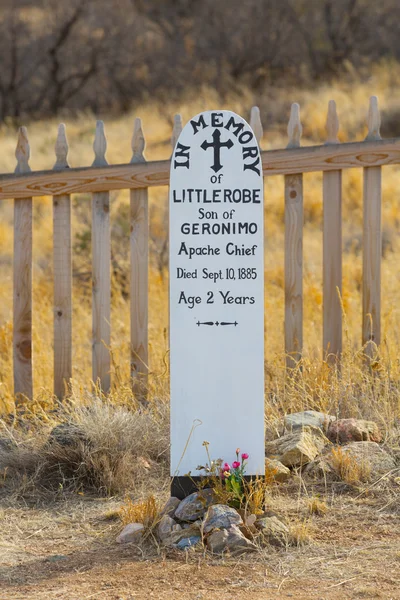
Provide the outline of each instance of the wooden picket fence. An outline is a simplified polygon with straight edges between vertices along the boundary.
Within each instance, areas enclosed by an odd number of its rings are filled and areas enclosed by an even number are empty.
[[[29,147],[26,128],[20,128],[16,152],[17,166],[14,174],[0,175],[0,199],[14,199],[13,326],[14,393],[32,398],[33,392],[32,365],[32,202],[34,197],[51,195],[53,199],[54,273],[54,393],[61,398],[72,375],[72,270],[71,247],[71,193],[92,193],[92,306],[93,322],[92,371],[93,381],[99,382],[105,392],[110,388],[110,238],[110,190],[130,189],[130,268],[131,372],[133,384],[145,387],[148,370],[148,248],[149,244],[148,191],[149,186],[165,186],[169,184],[170,161],[146,161],[143,155],[145,144],[140,119],[136,119],[132,141],[133,156],[129,164],[108,165],[105,157],[106,143],[103,123],[98,120],[94,144],[95,160],[90,168],[70,168],[67,161],[68,149],[64,125],[60,125],[55,149],[56,161],[53,170],[32,172],[29,166]],[[284,175],[285,217],[285,346],[288,366],[292,366],[301,356],[303,344],[303,173],[323,171],[323,347],[327,358],[334,360],[342,352],[342,310],[340,301],[342,286],[342,169],[363,168],[364,178],[362,342],[370,356],[380,342],[381,246],[381,166],[400,163],[400,138],[383,140],[380,136],[380,118],[376,97],[371,97],[368,118],[368,135],[364,141],[353,143],[339,143],[337,135],[339,126],[334,100],[329,103],[327,122],[327,139],[324,145],[300,147],[301,129],[299,105],[293,103],[288,128],[289,141],[287,148],[262,152],[263,175]],[[258,107],[253,107],[250,122],[260,143],[263,134]],[[173,148],[182,128],[181,119],[178,114],[175,118],[172,140]]]

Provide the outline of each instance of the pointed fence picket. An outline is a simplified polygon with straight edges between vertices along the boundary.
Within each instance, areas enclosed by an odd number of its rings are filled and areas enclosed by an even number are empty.
[[[14,393],[17,400],[23,395],[31,398],[33,393],[32,364],[32,225],[32,196],[14,200],[14,245],[13,278],[13,350],[14,372]],[[15,174],[29,173],[31,170],[29,166],[30,150],[26,127],[20,127],[16,152],[17,164]]]
[[[108,392],[110,388],[110,370],[111,366],[109,349],[110,345],[111,297],[111,251],[110,228],[110,195],[108,191],[94,192],[92,198],[92,338],[92,378],[95,383],[100,383],[102,390]],[[105,157],[107,145],[104,130],[104,125],[102,121],[97,121],[95,140],[93,145],[95,156],[93,167],[103,167],[108,164]]]
[[[141,400],[146,399],[146,394],[148,370],[148,256],[149,234],[148,197],[148,188],[130,190],[130,294],[131,302],[130,306],[131,316],[131,375],[134,386],[134,392]],[[145,141],[142,129],[141,121],[138,117],[135,121],[132,142],[133,155],[130,163],[146,163],[143,153],[145,146]]]
[[[291,367],[300,359],[303,343],[303,208],[303,173],[297,173],[284,176],[285,216],[285,340],[286,362],[287,366]],[[300,106],[295,102],[291,108],[291,112],[287,131],[289,139],[287,148],[299,148],[302,129],[300,118]]]
[[[0,200],[14,197],[14,234],[13,333],[14,389],[16,398],[33,396],[32,362],[32,198],[45,195],[53,195],[54,289],[54,393],[61,399],[68,391],[68,385],[73,373],[72,342],[71,193],[92,193],[92,307],[93,329],[92,364],[93,379],[106,393],[111,387],[110,333],[111,259],[110,236],[110,190],[130,189],[130,310],[131,330],[130,359],[133,390],[140,401],[145,401],[149,366],[148,347],[148,260],[149,234],[148,187],[169,184],[169,161],[146,161],[143,154],[145,142],[140,119],[135,119],[131,162],[123,165],[108,165],[105,156],[107,146],[103,122],[97,121],[94,145],[95,160],[90,168],[70,168],[67,161],[68,145],[64,126],[60,124],[55,148],[56,160],[53,170],[32,172],[29,166],[30,151],[26,128],[20,128],[16,153],[17,167],[13,175],[0,175]],[[342,169],[358,167],[364,169],[364,183],[362,341],[367,356],[373,359],[380,341],[381,201],[382,165],[400,164],[400,139],[382,140],[380,136],[380,117],[376,97],[371,97],[368,118],[368,134],[364,142],[338,143],[339,124],[334,101],[329,102],[327,120],[327,139],[324,145],[300,147],[302,130],[299,104],[293,104],[288,126],[289,141],[286,149],[261,152],[264,176],[284,174],[285,221],[285,346],[287,367],[296,366],[302,355],[303,341],[303,173],[323,171],[323,346],[325,358],[330,362],[338,360],[342,351],[342,313],[341,302],[342,280]],[[263,135],[259,109],[253,106],[250,121],[259,145]],[[182,129],[182,118],[175,115],[171,141],[173,149]]]
[[[54,394],[61,399],[66,391],[66,387],[72,376],[72,257],[71,234],[71,196],[67,194],[53,196],[53,233],[54,311]],[[68,169],[69,165],[67,160],[68,152],[68,146],[64,124],[60,124],[55,148],[56,158],[54,169]]]
[[[342,309],[341,305],[342,283],[342,170],[323,172],[323,347],[327,359],[331,362],[342,353]],[[339,142],[338,137],[339,123],[337,115],[335,102],[331,100],[329,104],[326,126],[327,138],[326,144],[335,144]]]
[[[373,357],[375,346],[380,344],[381,332],[381,262],[382,244],[381,207],[382,199],[381,170],[381,166],[372,166],[364,168],[363,201],[363,303],[362,313],[363,317],[362,329],[363,333],[362,338],[363,343],[366,347],[367,356]],[[368,125],[368,134],[365,141],[380,141],[380,115],[376,96],[371,96],[367,123]]]

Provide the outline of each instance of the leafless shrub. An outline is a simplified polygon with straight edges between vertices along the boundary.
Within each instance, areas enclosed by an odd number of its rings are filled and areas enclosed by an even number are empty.
[[[3,488],[8,492],[10,488],[23,495],[27,492],[41,489],[59,492],[67,490],[95,492],[104,495],[120,494],[128,491],[135,493],[145,482],[147,491],[153,487],[158,491],[165,484],[168,465],[168,406],[164,403],[152,404],[151,410],[141,412],[121,406],[116,406],[97,398],[90,406],[75,406],[58,415],[64,425],[50,431],[45,424],[36,424],[35,436],[30,433],[22,436],[18,443],[0,450],[0,470],[3,474]]]

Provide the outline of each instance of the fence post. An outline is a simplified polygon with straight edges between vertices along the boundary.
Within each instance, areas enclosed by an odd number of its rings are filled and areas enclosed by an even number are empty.
[[[342,281],[342,170],[323,172],[323,340],[324,358],[331,362],[338,358],[342,351],[342,310],[341,303]],[[328,106],[327,123],[326,121],[327,137],[326,144],[335,144],[339,143],[338,136],[339,124],[335,101],[331,100]],[[338,290],[340,294],[339,299]]]
[[[110,196],[109,192],[94,192],[92,196],[92,327],[93,334],[92,351],[92,375],[94,383],[100,383],[102,391],[106,393],[110,390],[110,326],[111,266],[110,223]],[[103,121],[97,121],[95,139],[93,147],[95,155],[93,166],[104,166],[108,164],[105,157],[107,145]]]
[[[172,133],[171,138],[171,148],[172,146],[171,160],[180,134],[183,128],[182,122],[182,118],[180,114],[176,114],[174,117],[174,121]],[[166,214],[166,220],[168,228],[168,245],[166,249],[167,251],[168,271],[169,269],[169,250],[168,252],[169,244],[169,233],[170,229],[169,218],[169,186],[168,189],[168,196]],[[169,343],[169,318],[168,320],[168,345]],[[168,289],[168,299],[170,298],[169,287]]]
[[[130,313],[131,341],[130,358],[132,385],[133,394],[142,402],[147,402],[148,366],[148,259],[149,237],[148,202],[148,188],[130,190]],[[130,163],[146,163],[143,153],[145,146],[145,142],[140,118],[135,118],[132,146],[133,155]]]
[[[71,244],[71,199],[70,195],[53,196],[53,253],[54,275],[54,393],[60,400],[64,396],[69,382],[72,376],[72,267]],[[67,160],[68,146],[64,124],[59,124],[58,133],[55,147],[56,161],[53,169],[68,169],[69,165]]]
[[[33,394],[32,361],[32,198],[14,199],[14,247],[13,270],[13,350],[14,372],[14,392],[17,403],[22,394],[32,400]],[[17,166],[14,172],[20,174],[30,172],[29,162],[30,150],[26,127],[20,127],[16,151]]]
[[[263,129],[261,120],[259,107],[254,106],[251,108],[250,119],[250,125],[255,135],[258,145],[260,145],[261,140],[263,136]]]
[[[256,139],[261,151],[260,143],[263,136],[263,129],[261,120],[259,107],[253,106],[250,113],[250,125],[254,133]],[[264,332],[265,330],[265,320],[264,322]],[[263,250],[264,253],[264,247]],[[263,181],[264,183],[264,178]]]
[[[364,172],[363,203],[363,283],[362,342],[365,347],[365,354],[371,358],[375,355],[374,348],[381,343],[381,260],[382,245],[381,222],[381,167],[365,167]],[[368,134],[365,141],[380,140],[380,117],[377,96],[371,96],[368,115]]]
[[[303,173],[284,176],[285,192],[285,341],[286,363],[287,367],[293,367],[301,357],[303,342]],[[302,130],[300,119],[300,106],[295,102],[291,108],[291,113],[287,129],[289,138],[288,148],[294,148],[299,147]]]

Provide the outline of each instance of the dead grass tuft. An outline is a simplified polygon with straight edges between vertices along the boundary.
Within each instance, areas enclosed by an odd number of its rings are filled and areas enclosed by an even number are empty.
[[[247,515],[258,515],[263,514],[266,504],[266,497],[270,487],[274,482],[275,480],[264,477],[257,477],[249,481],[244,481],[244,508]]]
[[[311,542],[312,536],[312,531],[310,523],[307,519],[298,519],[290,524],[289,528],[290,534],[290,539],[292,544],[301,547],[307,545]]]
[[[53,428],[39,420],[25,434],[19,432],[19,441],[9,449],[0,452],[0,469],[5,473],[2,484],[7,489],[23,495],[40,490],[49,490],[59,493],[66,491],[94,492],[101,495],[110,495],[123,493],[133,489],[139,491],[141,487],[161,490],[167,481],[169,432],[168,419],[168,406],[164,403],[153,403],[152,409],[140,412],[125,406],[115,406],[105,399],[95,398],[90,405],[77,406],[71,405],[58,412],[59,425]]]
[[[126,497],[125,501],[120,510],[120,517],[124,525],[131,523],[140,523],[144,525],[145,531],[152,532],[160,520],[161,504],[153,494],[147,497],[142,501],[134,503],[130,497]]]
[[[320,499],[316,496],[312,496],[308,501],[308,510],[310,514],[313,514],[321,516],[326,514],[328,510],[328,507],[325,501]]]
[[[357,461],[352,455],[339,447],[332,449],[330,463],[337,474],[346,484],[353,485],[368,481],[371,474],[371,468],[369,464]]]

